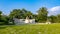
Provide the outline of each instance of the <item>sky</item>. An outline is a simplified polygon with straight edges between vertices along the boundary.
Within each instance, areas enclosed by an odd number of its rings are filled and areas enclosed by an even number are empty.
[[[60,0],[0,0],[0,12],[1,10],[4,14],[9,15],[10,12],[14,9],[20,9],[25,8],[27,10],[32,11],[30,12],[35,13],[40,9],[38,8],[45,7],[48,9],[49,15],[51,15],[60,14],[60,9],[59,11],[60,7]]]

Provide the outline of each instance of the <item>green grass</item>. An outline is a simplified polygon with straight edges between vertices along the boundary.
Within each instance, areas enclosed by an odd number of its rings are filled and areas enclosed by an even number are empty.
[[[6,26],[0,26],[0,34],[60,34],[60,24],[42,24],[44,25],[38,24],[27,24],[23,25],[18,25]]]

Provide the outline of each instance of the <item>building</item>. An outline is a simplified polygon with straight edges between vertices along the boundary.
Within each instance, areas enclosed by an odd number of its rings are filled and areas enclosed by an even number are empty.
[[[35,23],[35,19],[29,19],[27,16],[26,19],[19,19],[15,18],[13,19],[15,24],[17,25],[22,24],[32,23],[33,25]]]

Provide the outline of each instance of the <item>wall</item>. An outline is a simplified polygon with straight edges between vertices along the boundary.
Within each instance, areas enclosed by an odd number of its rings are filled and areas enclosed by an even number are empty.
[[[32,23],[32,24],[35,23],[35,19],[28,19],[30,20],[24,19],[19,19],[15,18],[13,19],[15,24],[17,25],[21,24]]]

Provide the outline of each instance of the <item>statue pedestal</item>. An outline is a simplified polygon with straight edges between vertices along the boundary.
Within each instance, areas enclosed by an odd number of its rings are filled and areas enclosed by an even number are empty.
[[[25,23],[29,23],[30,21],[26,19],[25,22]]]
[[[47,19],[46,24],[51,24],[50,20]]]

